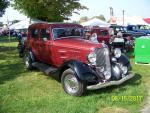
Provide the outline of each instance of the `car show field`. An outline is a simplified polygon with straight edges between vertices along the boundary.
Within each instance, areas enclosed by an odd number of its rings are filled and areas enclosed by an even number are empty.
[[[123,0],[121,1],[115,0],[49,0],[1,0],[0,3],[0,113],[150,113],[150,14],[147,12],[150,11],[150,2],[147,0]]]
[[[67,95],[63,90],[60,84],[53,77],[47,76],[43,73],[37,70],[28,71],[25,67],[23,61],[19,57],[17,47],[18,43],[14,37],[11,37],[10,42],[8,37],[0,37],[0,95],[0,113],[63,113],[61,112],[68,113],[113,113],[111,112],[118,113],[139,113],[144,107],[147,103],[147,98],[148,92],[150,88],[150,69],[149,71],[150,66],[144,65],[135,65],[134,58],[130,59],[135,77],[120,86],[115,86],[107,88],[97,90],[93,91],[89,91],[84,95],[80,97],[75,97]]]

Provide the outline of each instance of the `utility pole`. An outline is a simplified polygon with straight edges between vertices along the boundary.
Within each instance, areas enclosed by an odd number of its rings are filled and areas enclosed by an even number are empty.
[[[110,17],[113,16],[114,16],[113,9],[114,8],[110,7]]]
[[[113,18],[114,14],[113,9],[112,7],[108,7],[110,8],[110,23],[113,23]]]
[[[125,10],[123,10],[123,27],[124,25],[124,16]]]

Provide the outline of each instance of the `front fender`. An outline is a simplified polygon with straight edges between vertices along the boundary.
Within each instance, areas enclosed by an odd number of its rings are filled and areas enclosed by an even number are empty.
[[[73,60],[66,62],[61,66],[60,71],[60,77],[61,75],[66,69],[70,68],[75,71],[75,76],[80,80],[86,82],[95,82],[99,79],[97,77],[93,72],[89,65],[88,65],[76,60]]]
[[[118,63],[122,64],[123,66],[127,66],[129,71],[132,69],[129,58],[125,55],[123,54],[117,59]]]

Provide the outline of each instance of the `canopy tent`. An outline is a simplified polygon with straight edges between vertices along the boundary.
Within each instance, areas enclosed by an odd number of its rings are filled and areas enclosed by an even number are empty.
[[[122,25],[124,24],[124,26],[131,25],[150,25],[145,21],[144,21],[142,17],[134,16],[129,17],[125,16],[124,19],[124,23],[123,21],[123,17],[121,16],[117,16],[119,17],[112,17],[110,21],[112,25],[113,24]]]
[[[86,22],[81,23],[81,25],[86,26],[90,26],[90,27],[94,26],[107,27],[111,25],[99,19],[95,18],[92,19]]]
[[[30,26],[28,25],[39,22],[43,22],[39,20],[31,20],[28,18],[29,19],[21,20],[20,22],[13,24],[10,26],[9,25],[9,29],[13,29],[17,30],[22,29],[26,29]]]
[[[132,25],[130,24],[135,25],[147,25],[149,24],[145,22],[142,17],[130,17],[132,18],[128,18],[128,24],[129,24]]]

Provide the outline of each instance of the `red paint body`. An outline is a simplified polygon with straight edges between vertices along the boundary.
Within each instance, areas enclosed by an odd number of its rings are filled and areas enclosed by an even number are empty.
[[[76,24],[58,23],[38,23],[30,26],[28,30],[27,47],[32,49],[33,52],[37,60],[47,64],[54,65],[52,66],[58,67],[60,66],[66,61],[74,59],[79,60],[85,63],[89,62],[86,60],[88,54],[96,48],[101,48],[102,46],[102,44],[95,44],[89,41],[84,39],[83,37],[65,37],[58,39],[54,40],[53,28],[58,28],[77,27],[82,29],[83,27],[80,25]],[[49,32],[48,36],[49,34],[50,39],[44,40],[41,37],[41,29],[47,29]],[[38,32],[36,37],[35,35],[34,39],[31,34],[33,29],[38,29]]]

